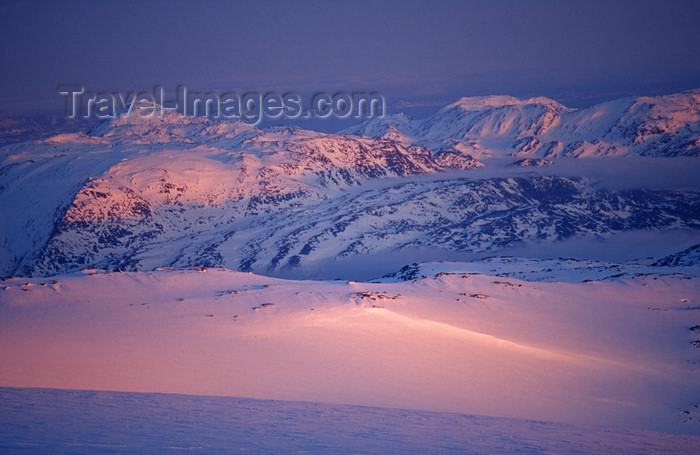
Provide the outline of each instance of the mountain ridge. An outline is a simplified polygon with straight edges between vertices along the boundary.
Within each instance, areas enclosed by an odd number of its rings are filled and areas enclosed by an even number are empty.
[[[423,120],[404,120],[401,114],[368,120],[340,132],[344,134],[361,134],[373,137],[383,137],[389,124],[407,138],[406,142],[418,144],[437,151],[450,146],[482,151],[474,157],[505,156],[562,157],[605,156],[633,154],[645,156],[699,156],[700,149],[700,88],[679,93],[652,97],[644,96],[623,98],[580,109],[568,108],[553,100],[542,97],[523,99],[507,96],[465,97]]]
[[[463,98],[424,121],[400,114],[359,124],[358,131],[371,127],[377,137],[316,132],[292,127],[259,128],[240,122],[182,118],[172,111],[167,119],[111,119],[99,123],[86,133],[74,133],[0,147],[0,202],[7,213],[0,222],[1,271],[5,274],[54,274],[89,267],[135,269],[163,266],[218,266],[268,273],[299,269],[308,264],[408,249],[441,248],[455,252],[492,252],[528,241],[556,242],[582,236],[606,236],[631,230],[700,229],[700,189],[645,189],[643,181],[628,190],[605,189],[584,173],[556,173],[557,163],[597,155],[577,152],[587,147],[609,147],[626,153],[627,164],[634,166],[634,157],[661,141],[668,150],[666,160],[695,151],[685,146],[700,135],[700,90],[673,95],[618,100],[586,110],[571,110],[543,97],[521,100],[504,96]],[[552,131],[565,131],[571,136],[587,137],[575,149],[544,142]],[[488,160],[497,145],[506,147],[509,162],[498,164]],[[423,133],[424,140],[407,140],[406,128]],[[606,124],[614,117],[616,127],[606,131],[594,122]],[[471,174],[480,169],[490,170],[491,175]],[[601,139],[593,139],[595,131],[602,131]]]

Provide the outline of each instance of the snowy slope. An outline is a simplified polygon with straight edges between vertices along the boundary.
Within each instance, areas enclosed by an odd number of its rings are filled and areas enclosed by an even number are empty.
[[[629,230],[692,227],[700,225],[700,194],[696,191],[623,191],[595,190],[586,180],[546,177],[473,180],[460,179],[398,183],[373,189],[340,192],[333,198],[309,184],[271,184],[239,185],[242,173],[215,161],[209,162],[182,154],[170,157],[181,167],[163,171],[169,157],[156,154],[157,162],[134,159],[130,166],[118,165],[102,178],[86,182],[54,229],[41,255],[18,270],[20,274],[47,275],[91,266],[110,269],[144,270],[159,266],[223,266],[239,270],[272,271],[298,268],[328,259],[340,260],[362,254],[374,254],[399,248],[438,247],[457,252],[484,252],[512,246],[524,240],[560,240],[587,234],[602,235]],[[216,177],[227,172],[229,183]],[[250,188],[254,194],[240,194]]]
[[[670,255],[657,261],[654,265],[659,266],[700,266],[700,243],[678,253]]]
[[[694,155],[686,146],[697,136],[698,91],[660,97],[625,99],[575,111],[545,98],[520,99],[503,96],[464,98],[422,122],[400,114],[362,124],[359,129],[377,137],[320,133],[297,128],[275,127],[262,130],[244,123],[185,117],[171,111],[163,118],[122,117],[99,122],[86,134],[71,133],[0,148],[0,274],[36,276],[74,271],[87,267],[146,271],[159,266],[219,266],[258,273],[309,277],[326,268],[326,263],[411,253],[411,261],[434,259],[416,252],[422,249],[460,254],[496,253],[529,242],[550,242],[639,231],[697,230],[700,225],[700,200],[697,184],[676,187],[670,174],[678,168],[655,162],[652,189],[645,189],[647,175],[640,175],[635,185],[620,190],[586,175],[593,162],[599,170],[623,168],[632,176],[641,157],[628,157],[626,163],[569,158],[591,155],[564,147],[558,153],[541,147],[557,137],[580,141],[584,148],[597,141],[618,146],[626,153],[660,155]],[[516,141],[520,158],[485,166],[477,158],[511,154]],[[568,163],[569,172],[552,171]],[[569,162],[588,161],[588,167],[573,165]],[[699,166],[688,163],[686,174]],[[659,187],[658,179],[671,181]]]
[[[544,97],[521,99],[508,96],[495,96],[463,98],[424,120],[399,121],[402,117],[398,115],[380,119],[374,119],[344,130],[344,134],[361,134],[373,137],[382,137],[390,127],[396,129],[395,138],[403,137],[405,142],[423,145],[435,151],[447,148],[455,148],[478,159],[496,156],[559,157],[609,156],[630,154],[649,156],[697,156],[700,152],[700,89],[681,93],[654,97],[623,98],[582,109],[571,109]]]
[[[388,141],[331,136],[302,130],[261,132],[242,123],[167,117],[163,119],[142,119],[105,121],[95,126],[88,136],[81,134],[61,135],[42,141],[16,144],[0,149],[0,202],[4,210],[0,225],[1,266],[5,274],[25,270],[37,261],[50,238],[71,222],[88,223],[92,220],[113,221],[122,226],[120,233],[129,229],[129,221],[122,219],[149,215],[154,206],[164,207],[164,215],[152,224],[138,220],[133,222],[144,228],[159,232],[168,228],[186,236],[187,225],[168,225],[168,216],[184,207],[198,210],[197,217],[207,216],[200,211],[211,211],[228,221],[297,205],[298,201],[327,199],[337,186],[354,186],[367,179],[438,171],[444,169],[432,159],[429,151]],[[96,228],[104,241],[113,238],[113,233],[104,233],[105,228]],[[109,242],[96,243],[110,255]],[[82,210],[81,217],[77,220],[75,213]]]
[[[697,444],[697,439],[645,433],[650,430],[700,435],[699,377],[700,311],[697,247],[667,256],[697,242],[700,225],[700,188],[697,184],[699,91],[659,97],[623,99],[576,111],[544,98],[520,99],[502,96],[463,98],[425,121],[398,115],[365,123],[343,135],[283,127],[259,129],[244,123],[182,118],[172,112],[162,119],[124,118],[102,121],[85,133],[71,133],[0,147],[0,274],[25,276],[1,278],[0,294],[0,387],[31,387],[206,395],[382,407],[384,411],[342,407],[352,426],[369,411],[402,427],[408,422],[430,420],[450,428],[414,447],[462,449],[484,435],[479,428],[491,427],[490,440],[503,449],[566,452],[579,440],[585,454],[604,449],[681,453]],[[603,247],[646,259],[624,264],[548,256],[568,242],[584,252],[593,240],[608,239]],[[28,441],[26,425],[16,423],[28,403],[4,388],[0,395],[15,411],[0,431],[8,435],[8,450]],[[376,277],[414,261],[454,259],[454,255],[472,255],[467,262],[416,263],[376,282],[285,280],[263,275],[317,277]],[[538,431],[537,444],[500,442],[494,434],[506,428],[529,435]],[[70,397],[21,391],[25,398],[78,406],[82,392]],[[304,419],[319,406],[306,403],[289,409],[282,419]],[[482,256],[527,249],[543,250],[537,259]],[[53,446],[91,452],[90,438],[70,442],[59,437]],[[331,447],[340,433],[330,424],[331,439],[300,446],[304,451]],[[354,434],[342,440],[359,451],[376,447]],[[94,443],[118,451],[130,433]],[[456,425],[466,417],[425,411],[488,416],[472,420],[478,428]],[[271,438],[269,450],[288,450],[289,440]],[[602,425],[636,430],[585,429],[569,425]],[[393,440],[380,447],[394,453],[407,447]],[[267,403],[250,403],[269,422]],[[96,403],[110,403],[114,395],[91,395]],[[138,449],[158,451],[161,443],[150,441]],[[513,422],[506,417],[559,423]],[[151,396],[125,395],[127,400],[149,400]],[[420,432],[418,423],[405,436],[412,439]],[[419,410],[398,415],[387,408]],[[167,399],[163,406],[182,406]]]
[[[166,270],[143,273],[104,273],[95,271],[43,279],[6,279],[0,293],[0,386],[161,392],[336,403],[462,413],[699,434],[697,334],[700,280],[682,275],[640,275],[586,283],[544,283],[470,273],[444,274],[419,280],[382,283],[290,281],[225,270]]]
[[[0,414],[0,449],[5,454],[36,452],[59,454],[119,453],[124,454],[162,454],[188,452],[225,453],[250,452],[261,453],[364,454],[510,454],[514,453],[569,454],[633,453],[638,454],[689,454],[700,450],[700,436],[674,435],[638,430],[578,426],[567,424],[457,414],[355,406],[218,397],[31,389],[0,389],[0,401],[4,412]]]
[[[410,264],[373,282],[393,282],[397,280],[413,280],[431,277],[447,273],[479,273],[530,281],[561,282],[577,283],[590,281],[609,280],[621,277],[633,277],[662,274],[667,275],[681,274],[700,278],[700,266],[693,264],[665,263],[665,259],[658,261],[651,265],[634,261],[619,263],[571,258],[539,259],[516,257],[487,257],[487,258],[465,262],[449,262],[445,261]]]

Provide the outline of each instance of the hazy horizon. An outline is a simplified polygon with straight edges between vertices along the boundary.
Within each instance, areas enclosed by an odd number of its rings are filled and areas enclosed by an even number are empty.
[[[303,93],[370,90],[382,93],[387,99],[388,113],[403,111],[422,118],[463,96],[502,94],[520,97],[547,96],[569,107],[583,107],[626,96],[667,94],[700,87],[700,51],[700,34],[694,20],[700,13],[700,4],[692,1],[672,2],[508,2],[374,2],[316,4],[311,2],[280,3],[158,2],[72,2],[66,5],[40,1],[8,1],[0,5],[0,35],[4,44],[0,57],[0,117],[63,114],[63,101],[55,89],[60,84],[82,84],[90,91],[148,91],[158,84],[170,89],[182,84],[201,91],[293,91]],[[334,129],[319,123],[321,130]]]

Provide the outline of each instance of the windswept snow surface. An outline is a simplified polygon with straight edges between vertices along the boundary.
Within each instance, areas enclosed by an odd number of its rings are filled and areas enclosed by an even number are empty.
[[[570,454],[690,454],[700,449],[700,436],[672,435],[640,430],[618,429],[446,413],[299,402],[288,402],[219,397],[34,389],[16,389],[0,388],[0,451],[5,454],[49,453],[56,454],[95,454],[239,453],[362,454]]]
[[[635,275],[585,283],[530,282],[473,273],[440,274],[418,280],[376,283],[291,281],[220,269],[115,273],[93,271],[50,278],[9,278],[0,290],[0,386],[129,391],[230,396],[398,408],[632,428],[667,432],[700,434],[697,327],[700,322],[700,280],[684,275]]]

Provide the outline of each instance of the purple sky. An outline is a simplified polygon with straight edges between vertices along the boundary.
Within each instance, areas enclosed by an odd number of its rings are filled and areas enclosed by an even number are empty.
[[[294,90],[300,93],[371,90],[383,92],[392,110],[405,110],[420,114],[464,96],[505,93],[517,96],[544,95],[574,107],[628,95],[666,93],[700,87],[700,1],[482,1],[478,2],[406,1],[337,2],[333,1],[257,2],[124,2],[80,1],[67,2],[3,0],[0,6],[0,116],[35,114],[62,114],[63,102],[55,90],[58,84],[82,84],[88,89],[125,92],[151,90],[156,83],[170,89],[181,83],[191,89],[215,91]]]

